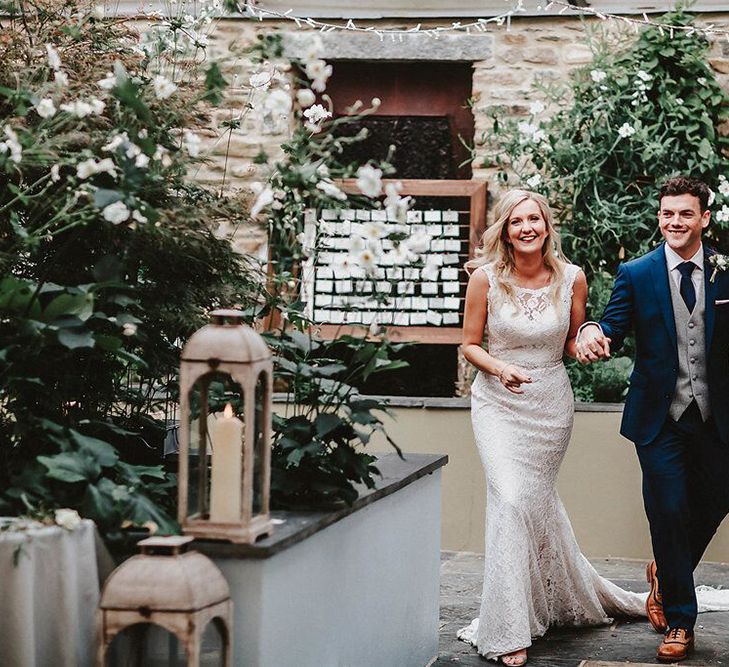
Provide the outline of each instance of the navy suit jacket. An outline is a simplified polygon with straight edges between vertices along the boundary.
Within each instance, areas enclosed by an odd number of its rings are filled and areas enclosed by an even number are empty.
[[[618,350],[631,330],[635,332],[636,350],[635,365],[626,399],[620,433],[637,445],[646,445],[655,439],[668,415],[678,376],[677,338],[664,245],[662,245],[638,259],[620,265],[611,296],[600,323],[605,334],[612,340],[611,350]],[[708,381],[712,414],[723,442],[729,444],[729,303],[717,306],[716,301],[729,300],[729,271],[719,271],[711,282],[714,267],[708,261],[711,251],[705,249],[704,265],[705,327]]]

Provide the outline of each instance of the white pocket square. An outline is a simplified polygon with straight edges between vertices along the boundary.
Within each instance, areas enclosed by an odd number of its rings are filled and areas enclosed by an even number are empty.
[[[725,305],[729,304],[729,299],[724,299],[722,300],[715,300],[715,306],[718,306]]]

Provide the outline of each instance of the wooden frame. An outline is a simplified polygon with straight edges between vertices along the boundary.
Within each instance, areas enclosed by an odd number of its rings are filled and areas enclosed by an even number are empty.
[[[481,237],[486,227],[487,182],[477,180],[463,180],[383,179],[383,184],[398,182],[402,184],[401,195],[419,197],[461,197],[469,199],[469,223],[468,254],[460,253],[462,258],[461,265],[468,259],[474,256],[475,249],[480,243]],[[395,341],[440,344],[460,344],[462,339],[462,328],[450,326],[387,326],[388,337]],[[335,339],[343,335],[361,332],[363,326],[341,324],[322,324],[316,326],[324,339]],[[337,180],[337,184],[346,194],[361,194],[354,179]],[[466,282],[465,273],[461,271],[462,279],[458,281],[464,286]]]

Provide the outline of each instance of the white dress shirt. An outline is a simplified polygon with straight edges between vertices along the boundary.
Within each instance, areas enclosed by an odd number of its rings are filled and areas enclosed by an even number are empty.
[[[699,249],[690,259],[686,260],[682,258],[666,243],[664,246],[668,272],[675,285],[680,288],[681,273],[678,269],[679,265],[686,261],[694,263],[695,267],[691,275],[692,280],[696,294],[699,295],[702,291],[704,276],[704,256],[703,245],[700,245]]]
[[[695,264],[695,268],[691,275],[692,280],[697,297],[702,292],[704,277],[704,252],[702,243],[694,255],[688,260],[682,258],[665,243],[664,248],[669,278],[673,280],[675,285],[680,289],[681,274],[677,267],[684,262],[689,261]],[[594,321],[586,321],[578,330],[577,341],[584,328],[590,325],[595,325],[602,329],[599,323]]]

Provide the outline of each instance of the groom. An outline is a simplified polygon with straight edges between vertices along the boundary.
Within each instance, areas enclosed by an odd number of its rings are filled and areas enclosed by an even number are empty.
[[[665,182],[659,194],[658,224],[665,242],[649,253],[620,266],[611,296],[600,323],[585,322],[577,339],[578,360],[587,363],[608,357],[632,330],[635,334],[636,356],[620,432],[635,444],[643,475],[643,499],[650,527],[655,562],[649,565],[648,574],[651,590],[647,603],[648,618],[657,631],[666,633],[657,650],[658,661],[669,662],[685,659],[693,649],[697,604],[692,575],[715,531],[729,511],[729,271],[715,271],[710,250],[702,244],[702,232],[710,223],[709,186],[691,178],[677,177]]]

